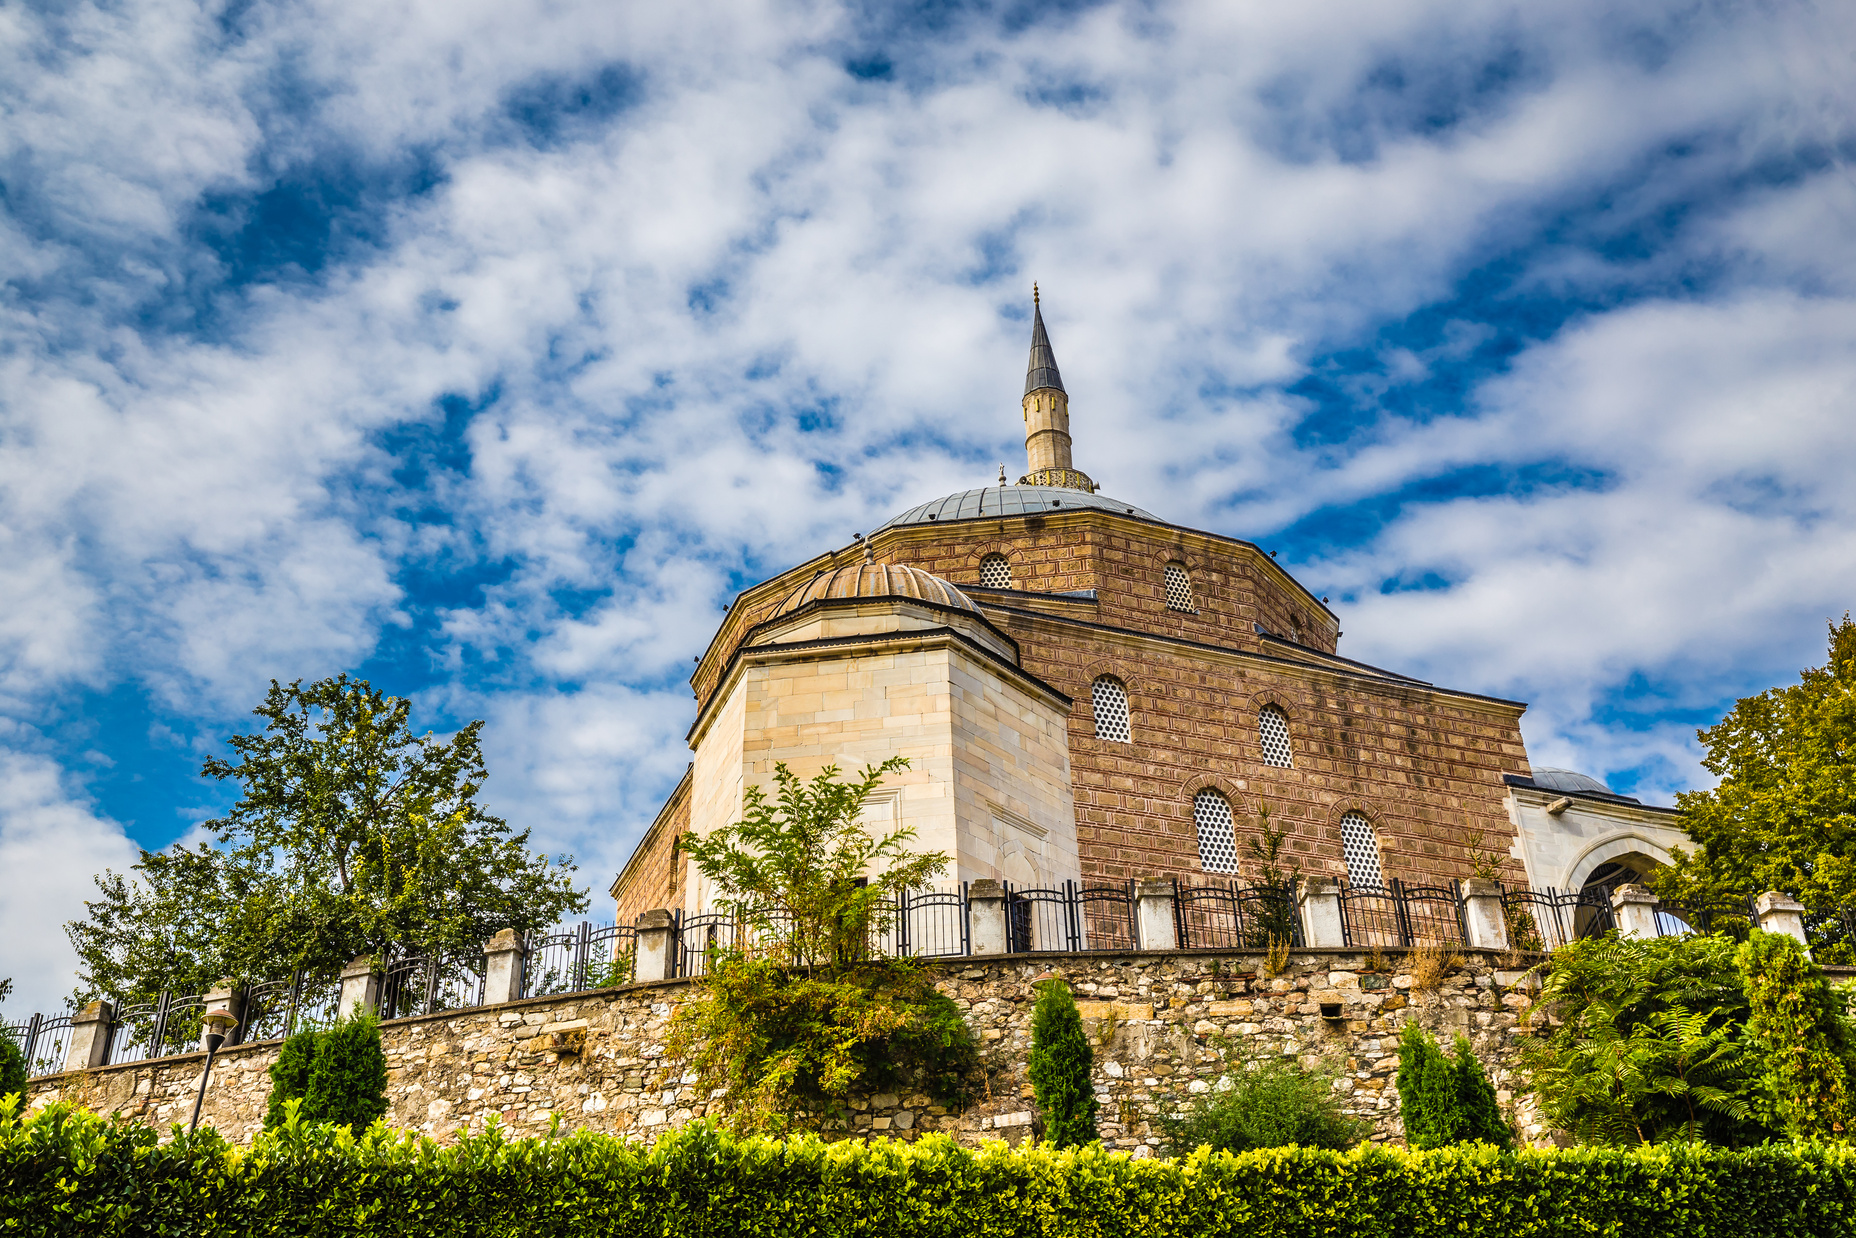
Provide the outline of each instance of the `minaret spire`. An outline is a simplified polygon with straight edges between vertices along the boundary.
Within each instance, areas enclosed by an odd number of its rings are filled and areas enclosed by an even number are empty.
[[[1088,476],[1073,467],[1067,396],[1042,317],[1038,286],[1034,282],[1034,321],[1024,397],[1022,403],[1026,431],[1027,473],[1018,483],[1022,485],[1050,486],[1094,492],[1098,487]]]

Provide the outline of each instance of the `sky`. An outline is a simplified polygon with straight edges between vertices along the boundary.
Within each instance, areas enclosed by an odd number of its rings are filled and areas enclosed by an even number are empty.
[[[1824,657],[1825,628],[1856,596],[1856,99],[1856,5],[1785,2],[1492,3],[700,3],[51,0],[0,10],[0,971],[19,985],[3,1015],[56,1007],[73,982],[62,923],[80,916],[95,873],[197,833],[231,799],[198,774],[275,680],[353,673],[413,701],[421,729],[485,719],[491,808],[578,863],[596,901],[686,764],[691,667],[736,591],[928,499],[1022,470],[1020,397],[1034,279],[1070,396],[1078,462],[1110,493],[1173,521],[1263,544],[1340,615],[1343,654],[1463,689],[1523,700],[1531,760],[1588,771],[1652,803],[1709,783],[1694,730]]]

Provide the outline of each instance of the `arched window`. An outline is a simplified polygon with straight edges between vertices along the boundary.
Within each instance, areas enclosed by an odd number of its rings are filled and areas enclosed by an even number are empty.
[[[1009,563],[1004,555],[996,552],[983,556],[980,565],[980,586],[988,588],[1009,589],[1013,586]]]
[[[1232,808],[1225,797],[1217,791],[1207,788],[1197,792],[1192,803],[1202,869],[1209,872],[1237,873],[1237,856]]]
[[[1265,763],[1279,768],[1293,768],[1291,738],[1286,714],[1276,705],[1267,705],[1260,711],[1258,724],[1260,743]]]
[[[1348,811],[1341,819],[1343,847],[1350,885],[1357,887],[1383,887],[1383,881],[1375,832],[1364,814],[1357,811]]]
[[[1184,564],[1175,561],[1166,563],[1164,570],[1164,583],[1166,604],[1169,609],[1188,612],[1194,609],[1190,578]]]
[[[1096,739],[1131,743],[1131,733],[1126,692],[1122,684],[1112,677],[1104,676],[1093,681],[1092,692]]]

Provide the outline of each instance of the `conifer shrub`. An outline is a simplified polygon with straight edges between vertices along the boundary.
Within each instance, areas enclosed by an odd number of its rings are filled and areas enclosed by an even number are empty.
[[[1743,980],[1748,1006],[1747,1034],[1763,1064],[1764,1100],[1774,1124],[1794,1139],[1848,1139],[1852,1122],[1850,1070],[1856,1050],[1845,1007],[1798,941],[1785,934],[1754,931],[1736,952],[1735,963]]]
[[[264,1123],[265,1130],[274,1129],[286,1120],[287,1102],[291,1100],[303,1101],[307,1094],[310,1076],[321,1034],[313,1030],[305,1030],[289,1036],[280,1047],[278,1057],[268,1072],[272,1083]]]
[[[386,1114],[387,1069],[377,1019],[357,1011],[350,1017],[340,1021],[320,1034],[309,1071],[302,1110],[304,1120],[334,1123],[359,1133]]]
[[[1054,979],[1041,983],[1033,1015],[1032,1040],[1028,1069],[1036,1102],[1043,1117],[1045,1138],[1059,1148],[1083,1147],[1098,1139],[1094,1119],[1098,1108],[1091,1082],[1093,1054],[1071,991],[1063,981]]]
[[[10,1034],[0,1030],[0,1098],[15,1093],[24,1094],[29,1077],[24,1051]]]
[[[1334,1091],[1336,1072],[1328,1068],[1309,1070],[1290,1060],[1262,1059],[1226,1075],[1210,1092],[1193,1098],[1178,1114],[1160,1116],[1157,1122],[1174,1155],[1185,1156],[1204,1145],[1216,1151],[1241,1152],[1253,1149],[1295,1146],[1341,1150],[1354,1146],[1370,1132],[1371,1123],[1346,1116]]]
[[[1457,1037],[1454,1058],[1445,1055],[1432,1037],[1409,1021],[1401,1031],[1397,1080],[1403,1126],[1408,1146],[1423,1151],[1463,1142],[1482,1141],[1507,1149],[1513,1140],[1490,1083],[1466,1038]]]

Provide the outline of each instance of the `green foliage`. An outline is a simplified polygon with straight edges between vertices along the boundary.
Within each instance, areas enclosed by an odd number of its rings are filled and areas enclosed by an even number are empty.
[[[720,1089],[734,1129],[777,1133],[842,1116],[853,1091],[878,1091],[910,1081],[945,1103],[959,1103],[963,1078],[978,1060],[972,1038],[949,999],[934,990],[932,976],[911,960],[877,960],[808,972],[789,970],[773,960],[729,953],[713,960],[698,999],[684,1004],[674,1016],[667,1049],[695,1073],[703,1091]]]
[[[853,1238],[1305,1238],[1458,1238],[1469,1233],[1524,1238],[1600,1235],[1636,1238],[1821,1238],[1856,1231],[1856,1152],[1845,1146],[1770,1147],[1739,1151],[1689,1146],[1503,1152],[1477,1144],[1424,1153],[1365,1145],[1346,1152],[1296,1148],[1139,1160],[1093,1147],[964,1150],[938,1135],[909,1144],[735,1139],[701,1125],[667,1135],[650,1148],[597,1134],[511,1141],[498,1127],[447,1146],[378,1125],[362,1135],[296,1120],[258,1136],[248,1151],[231,1147],[211,1129],[165,1138],[58,1104],[22,1120],[16,1106],[0,1111],[0,1232],[25,1235],[236,1235],[246,1238],[460,1238],[516,1234],[531,1238]]]
[[[1093,1053],[1068,984],[1054,979],[1040,983],[1034,1009],[1028,1071],[1036,1102],[1043,1117],[1045,1139],[1059,1148],[1080,1147],[1099,1139],[1094,1121],[1098,1106],[1091,1082]]]
[[[1699,847],[1694,853],[1678,853],[1675,864],[1653,878],[1656,892],[1676,902],[1699,902],[1766,890],[1790,891],[1811,906],[1838,906],[1856,900],[1856,628],[1848,614],[1830,627],[1826,665],[1801,672],[1801,682],[1742,699],[1718,725],[1698,732],[1707,754],[1702,763],[1720,779],[1715,789],[1678,794],[1683,826]],[[1839,958],[1820,951],[1820,962],[1856,962],[1848,943],[1838,943]]]
[[[1254,865],[1256,884],[1277,890],[1300,879],[1301,869],[1288,855],[1289,827],[1271,827],[1269,806],[1259,805],[1258,834],[1243,839],[1245,853]],[[1295,929],[1296,908],[1291,900],[1264,900],[1256,914],[1255,940],[1245,943],[1254,947],[1263,948],[1292,942]]]
[[[1203,1145],[1217,1151],[1242,1152],[1254,1149],[1295,1146],[1343,1150],[1356,1144],[1371,1131],[1371,1123],[1346,1116],[1334,1089],[1337,1073],[1333,1068],[1306,1069],[1293,1061],[1273,1058],[1254,1061],[1224,1076],[1209,1093],[1193,1098],[1177,1115],[1162,1114],[1157,1122],[1174,1153],[1184,1155]]]
[[[1847,1139],[1851,1121],[1851,1065],[1856,1053],[1846,1005],[1794,939],[1784,934],[1754,932],[1735,954],[1749,1006],[1748,1037],[1764,1066],[1764,1079],[1775,1122],[1790,1138]]]
[[[280,1047],[278,1056],[268,1072],[272,1085],[264,1121],[264,1129],[274,1129],[285,1120],[289,1100],[301,1101],[307,1094],[311,1072],[322,1035],[317,1030],[299,1031],[286,1039]]]
[[[209,759],[203,775],[240,784],[242,796],[226,817],[207,823],[215,843],[142,854],[129,875],[107,872],[97,879],[102,898],[87,904],[88,919],[66,926],[80,957],[79,1003],[106,995],[120,1002],[149,1000],[161,990],[204,991],[225,976],[239,981],[282,976],[300,968],[331,978],[352,958],[401,946],[449,957],[470,952],[503,927],[530,934],[587,905],[572,884],[571,863],[552,864],[476,801],[485,773],[480,746],[481,722],[471,722],[446,742],[409,730],[410,702],[373,690],[367,682],[340,676],[310,684],[273,685],[255,712],[266,724],[261,732],[229,737],[237,760]]]
[[[776,766],[777,795],[771,803],[758,786],[745,792],[743,819],[702,839],[686,834],[680,844],[743,926],[743,947],[711,951],[699,994],[673,1015],[668,1049],[692,1068],[703,1090],[719,1090],[732,1127],[741,1131],[780,1132],[842,1117],[849,1094],[911,1084],[952,1105],[962,1102],[965,1077],[978,1061],[971,1035],[950,1000],[934,990],[931,977],[911,960],[874,958],[869,944],[888,926],[889,908],[898,892],[917,888],[946,865],[943,854],[911,854],[912,828],[873,838],[858,824],[863,807],[884,776],[909,764],[898,756],[843,782],[835,765],[804,782],[783,764]]]
[[[303,1098],[302,1114],[305,1121],[336,1123],[359,1133],[386,1114],[387,1069],[377,1019],[357,1011],[319,1034]]]
[[[707,839],[685,834],[679,844],[718,892],[717,906],[739,917],[759,950],[806,970],[864,961],[873,936],[888,927],[891,906],[899,892],[918,889],[947,866],[944,853],[913,854],[907,849],[917,832],[910,826],[873,838],[859,823],[864,804],[886,775],[908,767],[908,759],[897,755],[878,766],[866,766],[855,781],[840,781],[838,767],[831,765],[806,782],[781,763],[775,764],[777,795],[771,803],[759,785],[745,791],[742,820],[712,832]]]
[[[1429,1034],[1408,1021],[1401,1032],[1396,1084],[1400,1098],[1402,1123],[1408,1146],[1424,1151],[1464,1142],[1486,1142],[1505,1149],[1511,1145],[1512,1135],[1498,1105],[1493,1088],[1466,1038],[1457,1036],[1453,1057],[1447,1057]]]
[[[1734,959],[1735,943],[1723,937],[1697,935],[1643,940],[1609,936],[1573,942],[1555,952],[1531,1017],[1551,1020],[1522,1045],[1523,1061],[1544,1116],[1582,1142],[1620,1144],[1698,1139],[1728,1147],[1765,1141],[1773,1133],[1757,1116],[1768,1109],[1758,1055],[1747,1053],[1743,1030],[1750,1011]]]
[[[0,1032],[0,1098],[16,1093],[23,1094],[28,1083],[29,1073],[23,1049],[7,1032]]]

